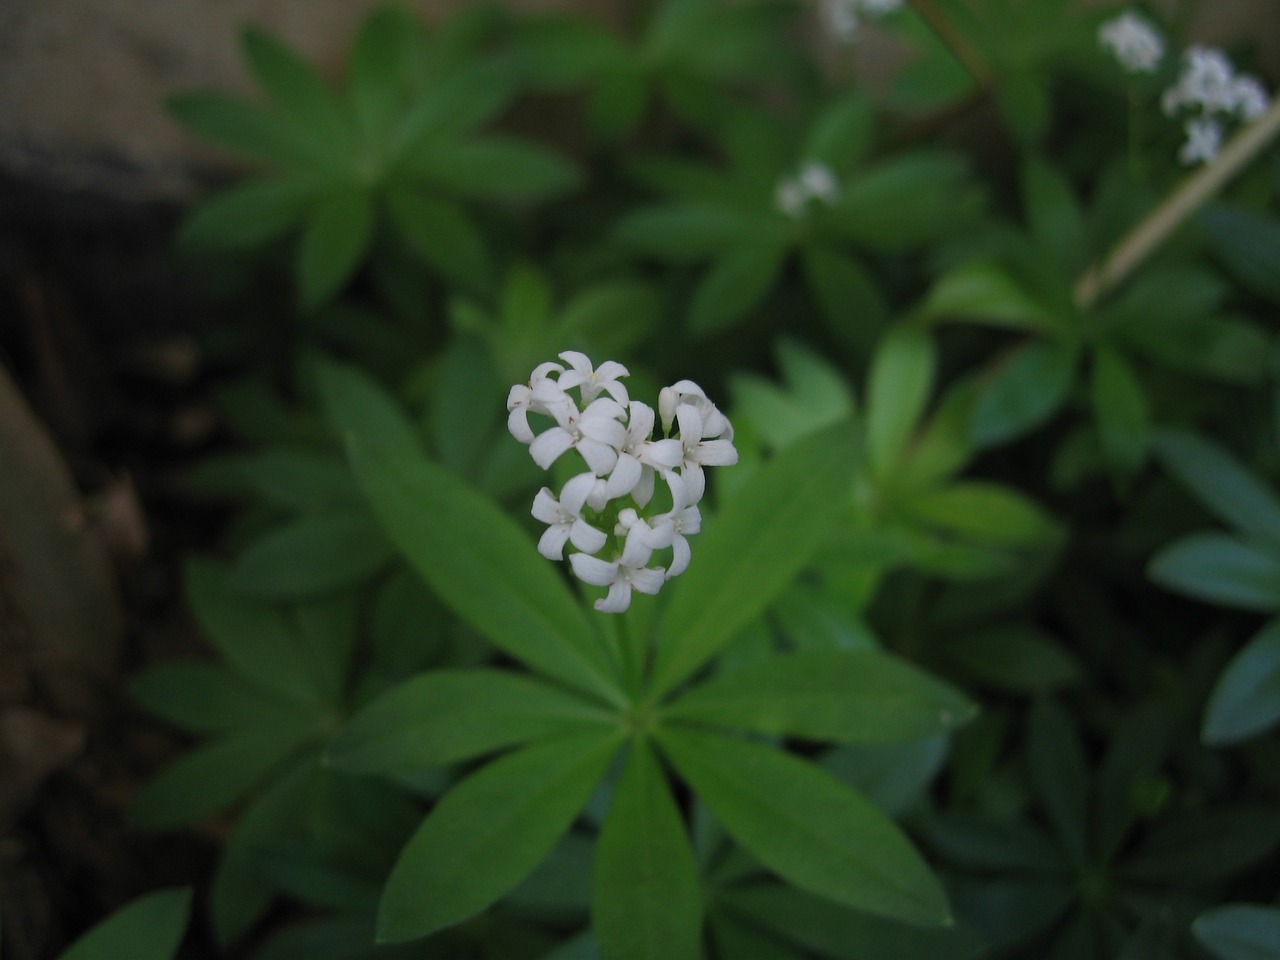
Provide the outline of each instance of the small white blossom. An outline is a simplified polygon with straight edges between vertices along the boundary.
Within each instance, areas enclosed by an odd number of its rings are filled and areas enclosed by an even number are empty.
[[[1265,113],[1269,105],[1269,98],[1265,88],[1257,78],[1250,76],[1236,78],[1233,90],[1236,114],[1244,121],[1252,121]]]
[[[646,594],[657,594],[666,578],[664,568],[646,568],[652,551],[642,543],[641,537],[629,534],[623,554],[618,560],[608,561],[583,553],[572,554],[569,559],[575,575],[586,583],[609,588],[607,596],[595,602],[594,607],[600,612],[621,613],[629,607],[633,590]]]
[[[1127,11],[1101,25],[1098,36],[1099,44],[1110,50],[1122,67],[1131,72],[1153,73],[1164,56],[1164,44],[1159,34],[1146,20],[1131,11]]]
[[[838,39],[850,43],[854,38],[862,16],[880,17],[899,9],[903,0],[822,0],[820,8],[821,20],[826,29]]]
[[[613,469],[626,431],[620,419],[624,414],[623,408],[611,398],[599,398],[591,403],[580,414],[572,403],[567,406],[556,406],[551,412],[558,424],[536,437],[530,445],[530,454],[539,466],[546,469],[569,449],[576,449],[596,475],[604,475]]]
[[[608,588],[608,594],[594,604],[601,612],[621,612],[629,607],[633,592],[656,594],[665,580],[683,573],[692,559],[688,538],[699,531],[702,518],[697,506],[705,491],[704,467],[737,463],[732,426],[696,383],[685,379],[661,390],[658,404],[666,437],[654,440],[655,409],[629,397],[620,379],[628,375],[626,368],[612,360],[595,367],[584,354],[569,350],[559,354],[565,365],[550,362],[536,368],[527,385],[514,385],[508,395],[509,431],[528,447],[532,458],[545,470],[572,449],[589,468],[566,481],[558,497],[546,486],[534,498],[531,513],[548,526],[538,542],[539,553],[551,560],[563,559],[566,543],[578,550],[567,557],[575,576],[587,583]],[[834,180],[817,168],[804,171],[808,190],[819,197],[836,189]],[[671,507],[663,513],[651,507],[656,476],[661,474],[671,493]],[[548,416],[554,423],[535,436],[527,416],[532,413]],[[649,565],[655,551],[672,551],[670,566]]]
[[[792,218],[799,218],[813,199],[830,206],[838,199],[839,183],[833,172],[825,164],[810,160],[803,163],[796,175],[782,178],[775,190],[775,205],[779,211]]]
[[[589,404],[597,398],[601,392],[608,392],[618,404],[625,406],[630,402],[627,390],[618,378],[628,376],[629,372],[622,364],[612,361],[603,362],[597,370],[586,355],[576,351],[565,351],[558,355],[570,365],[571,369],[563,372],[558,381],[560,387],[565,391],[580,386],[583,403]]]
[[[547,487],[543,487],[536,496],[531,511],[534,517],[549,525],[539,541],[538,551],[549,560],[562,560],[564,544],[570,541],[580,550],[592,554],[603,548],[607,540],[607,534],[591,525],[582,517],[582,512],[598,486],[603,488],[603,481],[590,472],[572,477],[564,486],[558,501]]]
[[[1211,161],[1219,153],[1223,137],[1223,128],[1219,121],[1204,116],[1187,121],[1185,128],[1187,137],[1178,154],[1180,161],[1187,165]]]

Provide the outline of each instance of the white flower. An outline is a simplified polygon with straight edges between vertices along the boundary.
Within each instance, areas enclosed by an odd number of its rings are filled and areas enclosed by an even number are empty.
[[[665,432],[669,434],[679,404],[692,404],[697,407],[703,418],[703,438],[725,437],[731,441],[733,437],[732,426],[727,419],[706,396],[705,392],[695,383],[686,379],[662,389],[659,395],[659,410]]]
[[[862,15],[877,17],[890,13],[901,7],[903,0],[822,0],[820,12],[822,21],[826,28],[839,39],[848,42],[853,40]]]
[[[1185,128],[1187,137],[1179,152],[1179,160],[1187,165],[1211,161],[1217,154],[1220,148],[1223,136],[1222,124],[1212,118],[1200,117],[1188,121]]]
[[[603,548],[608,538],[604,532],[590,525],[582,516],[582,511],[589,501],[595,499],[602,504],[604,498],[592,496],[605,483],[590,472],[573,477],[565,483],[558,501],[552,494],[549,488],[543,487],[536,496],[531,511],[533,516],[549,525],[539,541],[538,550],[547,560],[562,560],[564,544],[569,541],[580,550],[592,555]]]
[[[809,160],[804,163],[797,174],[781,179],[775,189],[775,207],[791,218],[800,218],[811,200],[818,200],[828,205],[834,204],[839,195],[839,182],[830,168],[820,162]]]
[[[679,424],[683,458],[679,473],[687,489],[687,503],[694,504],[700,502],[705,491],[704,466],[724,466],[736,464],[738,460],[738,452],[729,439],[705,439],[704,434],[704,417],[697,405],[690,403],[681,403],[675,412]]]
[[[541,364],[533,371],[528,385],[514,385],[509,392],[507,407],[509,413],[508,428],[514,437],[527,445],[533,441],[534,435],[526,417],[530,412],[550,415],[554,407],[573,403],[556,381],[549,379],[549,374],[553,371],[563,373],[563,366],[549,362]]]
[[[645,506],[653,495],[654,469],[671,470],[681,463],[683,456],[680,442],[671,438],[655,441],[650,439],[655,419],[654,409],[641,402],[632,400],[629,406],[629,418],[625,436],[620,448],[617,463],[609,476],[606,490],[608,499],[616,499],[630,494],[639,506]]]
[[[530,455],[539,466],[545,470],[570,448],[576,449],[593,473],[599,476],[608,474],[616,463],[619,450],[625,438],[625,427],[619,422],[625,411],[617,402],[608,398],[600,398],[590,403],[580,414],[572,403],[566,406],[557,406],[550,411],[558,424],[536,437],[530,445]]]
[[[1269,98],[1265,89],[1259,80],[1251,76],[1243,76],[1236,79],[1233,85],[1233,93],[1235,112],[1242,120],[1251,121],[1265,113],[1269,105]]]
[[[639,526],[634,526],[635,535],[629,532],[621,558],[611,562],[583,553],[572,554],[569,558],[574,574],[588,584],[609,587],[607,596],[594,602],[595,609],[602,612],[621,613],[629,607],[633,590],[646,594],[657,594],[665,580],[663,568],[646,568],[652,550],[642,543],[642,532]]]
[[[1160,36],[1146,20],[1131,11],[1126,12],[1100,25],[1098,37],[1100,45],[1110,50],[1122,66],[1128,71],[1150,73],[1156,70],[1164,54],[1164,45]]]
[[[692,554],[686,537],[700,532],[701,516],[698,507],[689,503],[687,486],[681,478],[673,474],[666,474],[665,478],[671,490],[673,503],[672,510],[653,519],[646,541],[656,549],[671,547],[673,551],[673,559],[665,574],[666,580],[682,574],[689,564]]]
[[[598,369],[594,369],[589,358],[585,354],[575,351],[565,351],[558,355],[570,365],[571,369],[563,372],[558,381],[560,387],[565,391],[579,385],[583,404],[591,404],[602,392],[608,392],[618,404],[625,406],[630,402],[627,390],[618,378],[630,375],[628,370],[622,364],[612,361],[603,362]]]
[[[1236,105],[1234,68],[1222,50],[1195,45],[1184,53],[1181,73],[1176,83],[1165,92],[1162,98],[1163,110],[1171,116],[1184,106],[1201,110],[1206,113],[1233,112]]]

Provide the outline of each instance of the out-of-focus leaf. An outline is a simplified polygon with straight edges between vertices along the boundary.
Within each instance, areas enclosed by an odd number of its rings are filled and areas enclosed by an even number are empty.
[[[785,248],[755,243],[739,246],[718,257],[695,291],[690,306],[687,322],[690,333],[698,338],[718,333],[740,321],[767,296],[774,286],[787,252]]]
[[[190,909],[191,891],[186,888],[174,888],[150,893],[131,902],[83,936],[59,956],[59,960],[105,960],[109,958],[128,958],[132,960],[171,960],[176,954],[184,935]]]
[[[1130,364],[1119,352],[1104,346],[1095,349],[1090,384],[1092,401],[1096,416],[1103,449],[1111,463],[1128,474],[1136,471],[1146,459],[1149,425],[1148,401],[1142,386]]]
[[[784,382],[783,388],[757,375],[745,373],[734,375],[730,384],[736,412],[750,420],[761,437],[775,449],[783,449],[802,435],[837,424],[853,415],[855,402],[852,392],[842,376],[830,363],[797,342],[784,340],[779,343],[776,351]]]
[[[1015,439],[1044,424],[1059,410],[1066,399],[1075,374],[1078,352],[1074,347],[1063,343],[1048,341],[1021,345],[997,369],[982,390],[974,406],[970,428],[975,442],[982,447],[993,446]]]
[[[1220,533],[1201,533],[1182,538],[1159,552],[1149,563],[1148,576],[1166,588],[1206,601],[1262,612],[1280,611],[1280,556],[1257,546]]]
[[[1180,482],[1186,486],[1208,509],[1244,537],[1261,539],[1280,552],[1280,498],[1253,473],[1225,449],[1203,438],[1184,431],[1163,428],[1153,433],[1153,444],[1156,454]]]
[[[1272,621],[1236,653],[1216,682],[1207,706],[1202,729],[1202,737],[1207,744],[1220,745],[1239,741],[1267,730],[1280,721],[1280,621]]]
[[[920,420],[933,388],[937,361],[934,345],[926,332],[908,328],[898,328],[885,336],[872,359],[868,380],[866,401],[866,444],[869,467],[876,478],[883,481],[890,478]]]
[[[1197,221],[1214,250],[1234,276],[1256,293],[1275,304],[1280,304],[1280,220],[1237,206],[1219,202],[1210,206],[1200,213]]]
[[[1247,904],[1229,904],[1206,911],[1197,918],[1192,929],[1197,939],[1220,960],[1280,960],[1280,908]]]
[[[921,309],[926,317],[938,319],[961,319],[1000,327],[1040,332],[1052,331],[1054,323],[1049,313],[1029,295],[1003,267],[991,262],[979,260],[964,264],[943,275],[929,292]]]
[[[325,197],[309,215],[302,237],[297,268],[300,302],[305,311],[315,310],[337,296],[359,266],[372,238],[374,217],[372,201],[365,191],[356,187],[335,190]]]
[[[394,553],[392,545],[365,507],[352,510],[307,515],[271,531],[248,546],[239,556],[232,575],[232,585],[246,594],[269,597],[296,597],[317,595],[363,582],[390,563]]]

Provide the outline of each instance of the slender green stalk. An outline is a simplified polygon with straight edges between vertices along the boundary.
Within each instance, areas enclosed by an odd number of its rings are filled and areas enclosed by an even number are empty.
[[[1075,289],[1075,302],[1082,309],[1087,309],[1120,284],[1180,226],[1272,142],[1280,131],[1280,97],[1264,115],[1238,133],[1214,159],[1195,174],[1122,239],[1102,263],[1091,266],[1078,280]]]

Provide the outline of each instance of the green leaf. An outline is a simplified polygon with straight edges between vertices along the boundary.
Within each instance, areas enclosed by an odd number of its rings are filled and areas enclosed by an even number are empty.
[[[1228,606],[1268,613],[1280,610],[1280,557],[1268,550],[1219,533],[1201,533],[1182,538],[1158,553],[1148,565],[1148,576],[1165,588],[1202,600]]]
[[[686,326],[693,337],[705,337],[720,333],[739,322],[768,295],[775,285],[787,252],[785,248],[753,243],[733,248],[718,257],[713,266],[697,286],[689,310]]]
[[[962,319],[1004,328],[1041,332],[1048,332],[1055,326],[1051,316],[999,265],[985,261],[971,261],[953,269],[938,280],[928,294],[920,310],[925,317],[937,319]]]
[[[884,324],[887,312],[884,295],[874,278],[859,260],[844,253],[812,242],[804,247],[802,263],[807,281],[829,329],[846,345],[855,349],[859,355],[869,353]]]
[[[236,669],[255,682],[299,704],[314,705],[323,701],[324,696],[313,666],[310,651],[275,606],[258,602],[233,588],[227,568],[211,560],[197,558],[188,562],[186,570],[186,596],[205,635]]]
[[[432,151],[442,143],[461,140],[473,129],[502,110],[515,94],[521,66],[516,56],[502,55],[483,57],[468,54],[465,64],[437,81],[425,95],[419,96],[393,132],[388,148],[388,156],[393,165],[411,165],[419,153]]]
[[[1199,214],[1197,221],[1214,251],[1232,274],[1251,290],[1274,304],[1280,303],[1280,222],[1274,217],[1241,207],[1220,202],[1212,205]]]
[[[540,88],[558,90],[586,83],[612,68],[628,64],[630,53],[625,45],[602,25],[572,16],[544,16],[521,24],[519,28],[520,51],[529,65],[530,82]]]
[[[1051,543],[1061,536],[1061,526],[1032,500],[1014,489],[983,481],[960,481],[938,489],[926,491],[903,502],[901,509],[914,519],[957,534],[1003,545],[1033,545]]]
[[[250,595],[281,598],[301,597],[329,592],[366,581],[391,561],[394,549],[366,507],[352,510],[306,515],[273,530],[250,544],[238,557],[231,579],[233,587]]]
[[[1207,706],[1202,729],[1202,738],[1206,744],[1221,745],[1237,742],[1265,731],[1280,721],[1280,621],[1272,621],[1235,654],[1215,684]]]
[[[1149,425],[1148,402],[1144,391],[1131,366],[1119,352],[1101,345],[1095,350],[1091,383],[1091,395],[1103,448],[1111,463],[1130,474],[1141,467],[1146,457]]]
[[[903,834],[869,802],[824,771],[803,760],[764,745],[716,734],[663,726],[658,732],[659,744],[680,773],[734,839],[763,864],[797,886],[844,905],[923,926],[949,925],[950,913],[940,884]]]
[[[709,927],[720,957],[750,957],[754,960],[805,960],[797,948],[786,945],[772,935],[755,927],[753,915],[740,922],[728,911],[721,909],[712,913],[709,918]]]
[[[1032,626],[994,626],[956,638],[946,643],[943,652],[948,661],[955,664],[965,675],[996,689],[1017,693],[1042,693],[1079,683],[1084,674],[1080,661],[1064,646],[1048,634]]]
[[[445,469],[413,453],[383,449],[359,434],[348,432],[347,442],[356,476],[391,540],[450,607],[496,645],[534,668],[617,703],[621,696],[597,635],[556,568],[539,555],[526,534],[495,505]],[[359,427],[342,421],[349,396],[366,397],[379,389],[353,370],[331,367],[321,369],[321,392],[329,415],[348,430]]]
[[[700,538],[697,562],[676,582],[659,634],[652,693],[656,698],[697,670],[783,591],[830,532],[833,520],[849,505],[854,457],[850,426],[839,425],[796,442],[752,476],[708,526]]]
[[[291,176],[264,180],[250,180],[233,186],[198,205],[182,226],[176,242],[182,247],[197,254],[235,252],[261,246],[280,237],[297,225],[322,189],[322,184],[313,178]]]
[[[592,888],[592,926],[603,960],[697,960],[701,958],[702,894],[697,867],[681,815],[672,797],[660,766],[645,740],[635,740],[614,791],[597,845]]]
[[[479,913],[517,884],[548,854],[575,819],[604,774],[619,747],[620,735],[610,731],[539,743],[494,761],[456,785],[435,807],[404,848],[387,881],[377,915],[377,939],[382,942],[397,942],[424,936]]]
[[[483,236],[462,207],[451,201],[432,196],[417,189],[395,188],[387,192],[386,203],[392,219],[413,250],[449,282],[471,292],[488,296],[492,280],[492,268]]]
[[[84,935],[59,956],[59,960],[106,960],[110,958],[127,958],[131,960],[170,960],[175,957],[184,935],[190,910],[191,892],[190,888],[172,888],[151,893],[135,899]]]
[[[1034,159],[1025,164],[1022,175],[1023,202],[1037,249],[1048,252],[1065,273],[1076,273],[1086,265],[1090,249],[1084,221],[1079,205],[1069,185],[1054,168],[1042,161]]]
[[[283,700],[273,691],[263,688],[223,665],[197,662],[162,663],[149,668],[134,678],[130,685],[130,694],[147,709],[167,722],[191,732],[210,733],[295,723],[312,714],[292,700]]]
[[[304,718],[292,724],[238,731],[184,754],[148,783],[135,800],[130,812],[131,823],[153,831],[171,829],[204,820],[240,799],[258,785],[317,733],[317,722],[310,718]]]
[[[734,375],[729,382],[736,412],[747,417],[761,437],[774,449],[782,449],[809,433],[832,426],[851,417],[855,404],[852,392],[842,376],[828,361],[796,341],[784,340],[777,345],[776,352],[785,385],[780,387],[757,375],[744,373]]]
[[[823,164],[834,171],[843,172],[862,160],[871,144],[874,131],[874,111],[868,98],[860,91],[852,91],[841,96],[825,107],[812,126],[799,156]]]
[[[866,443],[869,465],[874,476],[882,480],[891,477],[920,421],[933,386],[937,361],[933,343],[925,332],[903,327],[890,332],[885,336],[872,359],[868,379],[866,404]]]
[[[628,353],[645,340],[657,324],[665,305],[655,289],[644,282],[624,280],[604,283],[582,290],[567,303],[561,312],[554,328],[562,342],[571,342],[581,337],[605,355],[620,356]]]
[[[728,207],[691,204],[671,204],[641,208],[627,215],[618,223],[614,234],[617,240],[639,252],[666,261],[686,261],[719,255],[738,246],[747,237],[760,246],[779,246],[789,241],[788,227],[779,217],[769,214],[748,212]]]
[[[402,90],[411,67],[418,23],[409,12],[397,6],[384,6],[373,11],[362,23],[353,43],[348,72],[348,97],[365,141],[380,146],[386,141],[395,120],[402,109]]]
[[[167,101],[168,109],[178,120],[198,134],[224,147],[271,163],[279,167],[297,166],[331,175],[342,173],[341,158],[323,140],[285,124],[266,110],[234,97],[210,92],[179,95]]]
[[[489,135],[463,144],[443,146],[414,160],[413,171],[449,192],[464,198],[515,200],[545,199],[574,189],[580,181],[580,173],[572,163],[551,150],[513,138],[497,135]]]
[[[699,685],[664,709],[664,715],[673,719],[713,724],[802,739],[866,743],[893,743],[913,740],[954,729],[973,716],[977,708],[958,692],[907,663],[873,650],[811,650],[771,657]]]
[[[1223,883],[1268,859],[1280,841],[1280,821],[1272,804],[1239,803],[1216,808],[1173,810],[1149,829],[1136,849],[1129,853],[1119,871],[1122,881],[1142,885],[1169,884],[1172,877],[1184,888]]]
[[[326,417],[338,439],[357,434],[365,443],[383,450],[389,457],[410,458],[421,455],[422,445],[419,433],[405,412],[376,381],[358,368],[320,358],[312,358],[310,372],[317,382]]]
[[[983,447],[995,446],[1018,438],[1046,423],[1061,407],[1066,400],[1075,375],[1078,353],[1075,347],[1065,343],[1048,341],[1026,343],[1017,348],[1002,361],[984,387],[973,408],[970,430],[975,443]]]
[[[1220,960],[1280,960],[1280,908],[1247,904],[1229,904],[1208,910],[1197,918],[1191,927],[1198,941]]]
[[[316,310],[338,295],[357,270],[367,250],[373,234],[374,214],[372,202],[366,192],[356,187],[337,189],[322,200],[310,215],[303,233],[296,270],[301,308],[307,312]]]
[[[245,56],[251,70],[285,120],[302,131],[327,144],[329,149],[336,152],[350,152],[354,146],[353,131],[347,117],[317,72],[289,48],[261,28],[251,26],[245,29],[242,37]]]
[[[725,904],[732,913],[755,925],[760,925],[777,936],[828,957],[853,960],[974,960],[987,954],[986,946],[976,934],[964,928],[921,927],[845,908],[801,891],[775,884],[756,884],[748,887],[729,890],[724,895]],[[736,959],[746,960],[746,955],[732,955]]]
[[[519,744],[618,723],[612,714],[572,693],[533,678],[494,669],[444,670],[423,674],[387,690],[360,711],[330,742],[326,756],[331,764],[353,773],[412,774],[430,767],[466,760]]]
[[[859,792],[889,818],[897,818],[918,807],[930,785],[943,767],[949,752],[949,735],[940,734],[923,739],[893,744],[845,744],[822,755],[818,765]]]
[[[1027,748],[1029,771],[1040,803],[1069,860],[1077,867],[1083,867],[1088,859],[1086,832],[1087,800],[1089,771],[1079,734],[1071,718],[1063,708],[1050,699],[1036,702],[1030,714]]]
[[[1191,491],[1204,506],[1246,538],[1259,538],[1280,552],[1280,498],[1253,473],[1222,447],[1188,432],[1163,428],[1153,432],[1153,447],[1158,457],[1180,482]]]
[[[965,187],[965,165],[956,157],[944,154],[917,153],[901,155],[861,174],[845,185],[834,207],[820,221],[841,237],[877,250],[901,251],[942,236],[969,217],[975,209],[975,195]]]

